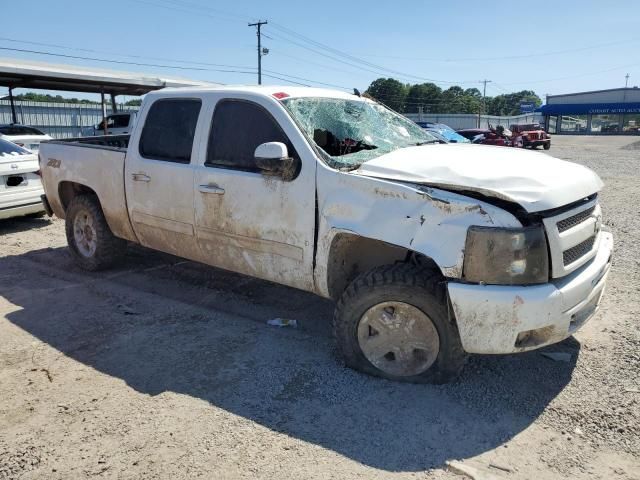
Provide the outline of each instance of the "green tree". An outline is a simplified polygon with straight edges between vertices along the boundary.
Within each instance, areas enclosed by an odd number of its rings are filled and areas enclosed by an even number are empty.
[[[442,92],[442,100],[440,110],[441,113],[463,113],[465,102],[465,90],[458,86],[452,86]]]
[[[421,106],[424,113],[437,112],[441,98],[442,92],[440,87],[432,83],[419,84],[411,85],[408,91],[406,102],[405,113],[418,113]]]
[[[62,97],[61,95],[56,95],[44,94],[32,92],[25,92],[27,93],[16,95],[14,98],[18,100],[24,100],[40,102],[65,103],[82,104],[95,104],[100,102],[92,101],[87,99],[69,98]]]
[[[365,93],[392,109],[400,113],[405,113],[405,104],[407,96],[409,90],[408,86],[393,78],[378,78],[369,86]]]
[[[487,99],[487,106],[488,114],[493,115],[501,115],[503,116],[516,115],[520,114],[520,102],[533,102],[538,108],[542,103],[541,99],[532,90],[523,90],[523,91],[499,95],[490,99]]]

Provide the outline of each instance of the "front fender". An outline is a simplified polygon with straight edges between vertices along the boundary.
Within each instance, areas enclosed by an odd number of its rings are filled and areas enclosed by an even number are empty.
[[[327,269],[332,241],[338,233],[348,232],[367,238],[381,241],[425,255],[436,263],[446,278],[461,278],[467,229],[472,225],[504,227],[518,227],[522,224],[509,212],[482,201],[459,194],[413,184],[402,183],[320,168],[318,172],[318,243],[316,257],[316,287],[320,294],[327,296]]]

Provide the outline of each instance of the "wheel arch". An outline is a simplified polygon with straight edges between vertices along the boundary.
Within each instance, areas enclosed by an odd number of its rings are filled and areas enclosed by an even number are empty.
[[[328,296],[336,301],[351,282],[361,274],[380,266],[398,263],[413,263],[436,271],[442,276],[442,272],[436,263],[432,258],[408,248],[363,236],[356,233],[345,231],[339,231],[332,237],[328,253],[326,271],[326,284]]]
[[[60,182],[58,186],[58,194],[62,208],[66,212],[67,209],[72,200],[77,196],[82,195],[95,195],[99,204],[100,202],[96,192],[91,188],[80,183],[65,180]]]

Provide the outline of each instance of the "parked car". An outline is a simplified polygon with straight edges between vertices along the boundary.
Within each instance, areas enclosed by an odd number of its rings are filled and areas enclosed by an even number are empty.
[[[228,87],[164,89],[146,95],[127,147],[102,146],[112,141],[113,136],[45,142],[40,150],[46,208],[65,220],[68,248],[79,266],[88,270],[105,269],[122,257],[127,241],[210,265],[309,291],[337,301],[333,329],[342,358],[348,366],[382,377],[413,382],[443,382],[459,374],[467,353],[499,354],[531,350],[563,340],[581,328],[598,308],[611,263],[613,236],[603,229],[598,194],[603,184],[596,174],[584,166],[523,150],[442,143],[414,123],[370,99],[337,91],[302,87]]]
[[[423,122],[415,122],[420,126],[425,129],[431,132],[435,132],[446,139],[448,143],[470,143],[470,140],[463,136],[457,133],[457,132],[447,125],[439,123]]]
[[[454,143],[456,142],[451,142],[437,130],[429,128],[425,128],[424,130],[428,132],[432,135],[438,140],[439,140],[439,143],[445,144],[450,143]]]
[[[44,194],[41,179],[38,173],[39,167],[37,154],[0,137],[0,219],[44,212],[41,196]]]
[[[5,124],[0,126],[0,138],[10,141],[33,152],[37,152],[39,148],[40,142],[52,139],[53,138],[34,127],[17,124]]]
[[[520,136],[522,140],[522,144],[523,148],[530,148],[534,149],[541,145],[545,150],[549,150],[551,145],[551,136],[537,123],[531,124],[511,125],[510,130],[512,131],[513,135]]]
[[[125,112],[111,115],[105,117],[107,134],[110,135],[126,135],[131,133],[135,122],[136,116],[136,112]],[[97,136],[104,135],[105,130],[103,121],[97,124],[83,129],[82,132],[83,136]]]
[[[604,125],[600,128],[601,133],[617,133],[620,129],[619,124],[615,123],[612,124]]]
[[[482,135],[490,132],[489,131],[488,129],[475,128],[473,129],[460,129],[455,132],[471,141],[479,135]]]
[[[520,136],[514,134],[509,130],[499,125],[495,128],[490,126],[488,129],[468,129],[458,130],[458,134],[468,139],[475,144],[480,144],[497,146],[518,147],[522,147],[522,140]]]

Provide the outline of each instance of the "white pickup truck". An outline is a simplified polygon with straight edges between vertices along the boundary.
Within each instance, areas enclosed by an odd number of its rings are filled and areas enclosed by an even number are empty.
[[[287,87],[217,87],[163,90],[146,95],[132,135],[45,142],[40,149],[45,208],[66,220],[66,233],[71,252],[80,266],[90,270],[105,268],[122,255],[127,241],[210,265],[309,291],[337,301],[333,331],[347,366],[391,379],[416,382],[444,382],[460,372],[467,353],[499,354],[526,351],[566,339],[592,317],[600,302],[611,263],[612,235],[603,230],[598,194],[603,182],[588,168],[535,152],[487,146],[441,143],[415,124],[370,99],[331,90]]]

